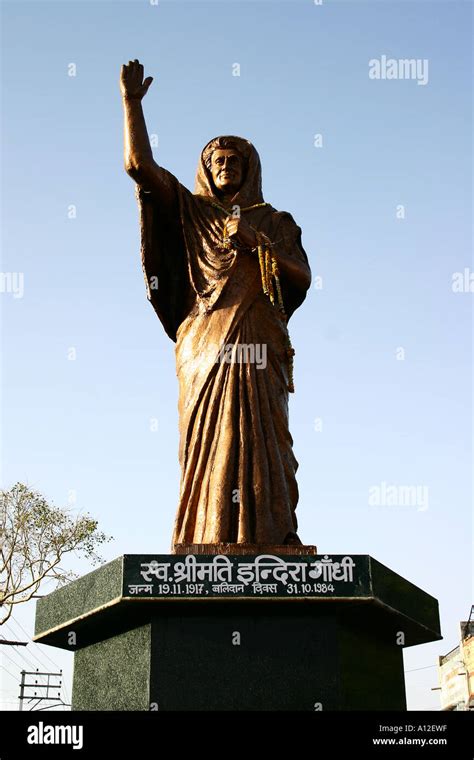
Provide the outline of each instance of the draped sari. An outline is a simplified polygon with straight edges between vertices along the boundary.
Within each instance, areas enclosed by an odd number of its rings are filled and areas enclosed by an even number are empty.
[[[255,253],[227,248],[223,242],[223,214],[211,178],[202,156],[197,173],[194,195],[167,171],[166,177],[175,199],[169,207],[163,208],[154,194],[137,185],[141,230],[141,252],[147,295],[170,338],[176,342],[176,370],[179,383],[179,408],[181,485],[172,543],[211,544],[222,543],[281,544],[298,541],[296,511],[298,491],[295,475],[298,464],[293,452],[288,417],[288,389],[287,326],[280,313],[263,292],[258,258]],[[255,147],[243,140],[251,152],[243,185],[232,201],[232,207],[252,208],[242,213],[253,228],[267,235],[277,248],[308,263],[301,241],[301,231],[290,215],[263,203],[260,162]],[[223,349],[230,346],[265,347],[266,361],[224,361]],[[282,294],[288,319],[304,299],[306,293],[281,277]]]

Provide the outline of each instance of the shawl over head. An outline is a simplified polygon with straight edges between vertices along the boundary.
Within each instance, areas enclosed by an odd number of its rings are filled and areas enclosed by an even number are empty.
[[[221,136],[213,139],[203,149],[197,169],[195,183],[195,195],[210,197],[218,203],[219,200],[206,159],[210,157],[215,149],[235,147],[244,160],[244,169],[243,182],[239,190],[231,200],[231,205],[238,205],[244,207],[263,202],[261,167],[259,155],[254,147],[248,140],[235,136]]]
[[[178,328],[189,311],[190,306],[197,296],[203,309],[211,312],[228,281],[236,262],[234,252],[222,249],[222,225],[225,215],[211,204],[221,204],[207,164],[214,148],[235,147],[245,160],[245,166],[242,185],[230,202],[228,207],[239,206],[243,209],[263,202],[260,158],[254,146],[247,140],[234,136],[213,138],[202,150],[197,170],[194,195],[168,171],[159,167],[175,198],[175,202],[168,208],[160,201],[159,190],[146,190],[137,184],[136,192],[140,215],[142,265],[147,289],[147,295],[170,338],[176,342]],[[268,235],[272,241],[278,241],[289,254],[295,251],[307,264],[308,260],[301,243],[301,231],[289,213],[277,211],[268,204],[245,213],[245,218],[252,226]],[[281,278],[282,293],[288,318],[303,301],[307,293]]]

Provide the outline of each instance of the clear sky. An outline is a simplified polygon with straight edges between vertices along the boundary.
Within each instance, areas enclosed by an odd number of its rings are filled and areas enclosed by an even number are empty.
[[[107,560],[124,553],[168,553],[179,488],[177,392],[173,346],[146,299],[140,263],[137,205],[122,159],[122,111],[118,83],[121,64],[137,57],[155,79],[143,103],[149,132],[159,136],[154,158],[192,189],[200,149],[217,134],[237,134],[252,140],[261,156],[265,199],[278,209],[290,211],[301,228],[315,280],[307,299],[289,323],[295,356],[295,395],[290,397],[290,425],[299,466],[299,535],[322,553],[369,554],[439,599],[444,641],[404,651],[410,709],[439,709],[435,658],[457,645],[459,621],[467,617],[471,603],[472,507],[472,292],[453,292],[453,274],[474,269],[471,258],[472,144],[471,2],[295,2],[173,2],[159,1],[10,2],[3,0],[2,271],[16,274],[17,291],[0,293],[3,322],[2,412],[2,483],[27,482],[59,506],[72,502],[98,519],[101,529],[115,537],[103,553]],[[419,59],[424,78],[371,79],[369,60]],[[410,506],[370,503],[370,493],[384,485],[419,488],[420,501]],[[2,656],[0,703],[13,710],[19,669]],[[46,653],[65,670],[70,692],[72,654],[30,644],[29,655]],[[33,631],[34,607],[32,603],[15,614],[27,632]],[[20,663],[18,650],[7,653]]]

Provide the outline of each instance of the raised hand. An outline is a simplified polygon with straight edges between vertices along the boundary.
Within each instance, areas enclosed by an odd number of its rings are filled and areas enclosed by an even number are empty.
[[[129,61],[128,65],[122,65],[120,79],[120,90],[124,99],[132,99],[141,100],[147,92],[153,80],[153,77],[148,77],[143,81],[144,71],[144,66],[136,59],[133,61]]]

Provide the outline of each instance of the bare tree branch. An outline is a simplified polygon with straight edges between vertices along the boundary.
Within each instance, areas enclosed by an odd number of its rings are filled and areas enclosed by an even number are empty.
[[[14,605],[29,601],[39,589],[42,583],[55,579],[59,585],[78,577],[71,571],[63,570],[59,565],[64,556],[73,552],[88,559],[95,565],[104,562],[95,548],[113,539],[97,529],[97,522],[88,514],[72,516],[70,510],[49,505],[42,495],[17,482],[9,491],[0,491],[0,513],[2,520],[0,528],[0,607],[2,615],[0,625],[9,620]]]

